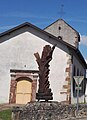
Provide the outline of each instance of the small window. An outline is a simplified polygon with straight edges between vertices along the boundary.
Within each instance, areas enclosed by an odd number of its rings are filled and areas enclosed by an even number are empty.
[[[77,76],[79,76],[79,69],[77,69]]]
[[[73,96],[76,97],[77,95],[76,86],[77,86],[75,81],[73,77]],[[73,76],[77,75],[76,74],[76,67],[74,65],[73,72]]]
[[[61,30],[61,27],[59,25],[58,29]]]
[[[59,38],[57,39],[62,40],[62,37],[60,36],[57,37]]]

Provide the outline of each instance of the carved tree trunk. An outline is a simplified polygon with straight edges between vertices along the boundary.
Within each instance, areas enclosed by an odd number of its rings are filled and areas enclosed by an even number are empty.
[[[38,62],[39,74],[39,86],[38,93],[36,93],[36,99],[41,100],[46,100],[44,101],[52,100],[53,99],[52,95],[53,95],[50,88],[49,87],[50,85],[48,80],[49,76],[48,77],[49,73],[49,70],[50,72],[49,67],[50,66],[49,63],[52,59],[52,54],[55,48],[55,46],[52,47],[52,49],[50,45],[46,45],[43,49],[42,55],[40,59],[40,57],[38,52],[34,54],[36,58],[37,64]]]

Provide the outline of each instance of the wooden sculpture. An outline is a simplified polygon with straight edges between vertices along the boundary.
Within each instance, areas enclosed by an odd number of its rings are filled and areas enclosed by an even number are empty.
[[[52,55],[55,48],[55,44],[51,49],[51,46],[50,45],[46,45],[43,49],[42,55],[40,59],[40,57],[38,52],[33,55],[37,58],[36,59],[38,65],[39,71],[39,86],[38,93],[36,93],[36,99],[38,99],[38,101],[41,100],[46,100],[44,101],[52,100],[53,99],[52,95],[53,95],[50,88],[49,87],[50,85],[48,80],[49,76],[48,77],[49,73],[49,70],[50,72],[49,67],[50,66],[49,63],[52,59]]]

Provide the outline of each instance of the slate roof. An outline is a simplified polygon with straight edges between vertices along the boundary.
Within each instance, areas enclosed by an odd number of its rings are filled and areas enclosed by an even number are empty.
[[[76,48],[70,44],[66,43],[65,41],[61,40],[49,33],[43,30],[28,22],[26,22],[13,28],[2,33],[0,33],[0,38],[13,32],[17,30],[26,26],[31,27],[36,30],[50,37],[51,38],[52,38],[61,43],[67,46],[69,49],[70,50],[74,53],[72,54],[75,54],[83,65],[84,65],[84,66],[87,70],[87,65],[84,59],[84,58],[79,50],[79,49]],[[78,32],[77,33],[78,35]]]

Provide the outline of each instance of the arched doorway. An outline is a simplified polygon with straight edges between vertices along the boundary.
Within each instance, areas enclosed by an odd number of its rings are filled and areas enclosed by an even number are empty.
[[[9,99],[9,103],[14,104],[12,103],[21,104],[26,104],[28,102],[32,101],[36,101],[36,96],[37,86],[38,72],[39,71],[25,70],[10,70],[11,74],[11,78],[10,89]]]
[[[32,97],[32,84],[31,80],[26,80],[26,78],[24,79],[25,78],[21,78],[21,80],[17,82],[16,95],[16,104],[26,104],[31,101]]]

